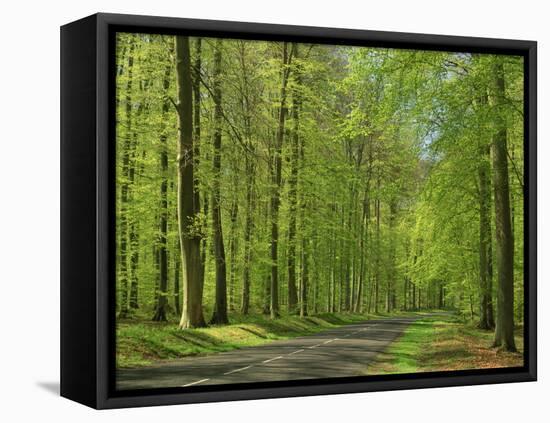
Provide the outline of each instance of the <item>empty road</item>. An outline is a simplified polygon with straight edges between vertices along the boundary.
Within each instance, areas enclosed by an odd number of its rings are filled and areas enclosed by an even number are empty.
[[[117,370],[117,390],[152,388],[196,386],[200,385],[225,384],[305,379],[364,375],[370,362],[404,331],[409,324],[421,317],[403,317],[367,321],[328,330],[312,335],[272,342],[267,344],[204,356],[188,357],[143,368]]]

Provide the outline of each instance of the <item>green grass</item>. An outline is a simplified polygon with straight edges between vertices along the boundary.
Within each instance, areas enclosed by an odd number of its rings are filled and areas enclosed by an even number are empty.
[[[304,318],[293,316],[284,316],[274,320],[262,315],[254,315],[246,316],[236,315],[230,317],[231,324],[222,326],[212,326],[207,328],[180,330],[176,322],[162,323],[157,323],[142,319],[127,320],[117,323],[117,366],[121,368],[146,366],[159,361],[175,359],[183,357],[231,350],[248,346],[253,346],[267,343],[276,340],[287,339],[315,333],[324,330],[373,318],[379,318],[386,315],[371,316],[363,314],[326,313]]]
[[[521,366],[523,362],[523,340],[520,327],[516,334],[516,343],[519,353],[507,353],[491,347],[494,332],[481,330],[460,320],[457,316],[449,315],[422,318],[410,325],[401,337],[379,356],[376,363],[368,368],[367,374],[396,374],[438,371]]]
[[[405,332],[396,343],[389,347],[387,354],[393,356],[391,363],[399,373],[412,373],[418,371],[419,367],[418,358],[422,351],[429,343],[433,335],[433,320],[429,318],[414,322]]]

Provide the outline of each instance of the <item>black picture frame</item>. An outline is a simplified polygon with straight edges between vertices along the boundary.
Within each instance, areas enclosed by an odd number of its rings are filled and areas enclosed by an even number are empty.
[[[536,110],[537,46],[535,41],[526,41],[278,25],[98,13],[61,27],[61,396],[98,409],[313,395],[531,381],[537,378],[536,261],[537,190],[536,183]],[[115,31],[124,31],[195,35],[267,40],[289,40],[302,42],[433,50],[511,54],[524,56],[525,106],[524,125],[526,197],[525,204],[525,360],[522,368],[459,371],[281,382],[269,382],[244,385],[224,385],[115,392],[114,387],[114,259],[114,206],[114,71],[114,35]]]

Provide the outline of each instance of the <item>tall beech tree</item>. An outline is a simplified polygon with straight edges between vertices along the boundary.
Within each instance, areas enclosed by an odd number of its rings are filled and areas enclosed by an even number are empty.
[[[292,91],[292,128],[291,145],[289,187],[289,209],[288,242],[287,264],[288,274],[288,311],[295,314],[297,310],[298,299],[296,283],[296,249],[297,207],[298,201],[297,196],[299,155],[300,153],[299,128],[299,112],[300,102],[298,85],[300,81],[298,71],[295,70],[295,77],[296,81]],[[299,53],[297,44],[293,44],[295,58],[299,59]]]
[[[293,53],[293,48],[289,49],[289,42],[282,42],[282,59],[280,85],[279,106],[277,114],[278,120],[271,167],[271,180],[272,188],[270,208],[271,228],[271,262],[270,299],[270,312],[271,318],[279,317],[279,265],[278,261],[279,227],[279,215],[282,175],[282,155],[283,143],[285,135],[285,123],[288,110],[287,103],[287,88],[291,67],[290,69]]]
[[[181,249],[183,273],[183,289],[184,295],[183,310],[179,327],[184,328],[202,327],[206,325],[204,320],[202,304],[203,288],[201,254],[201,235],[197,226],[197,221],[200,210],[200,205],[195,195],[193,130],[191,68],[189,37],[183,36],[175,36],[177,86],[178,138],[177,165],[178,187],[178,224]]]
[[[507,142],[507,128],[503,110],[506,99],[504,66],[501,58],[494,58],[493,69],[494,80],[493,93],[493,98],[495,110],[495,130],[492,143],[494,200],[496,235],[496,256],[498,281],[497,296],[497,313],[495,337],[494,344],[508,351],[516,351],[514,336],[514,274],[513,270],[514,256],[514,248],[511,221]]]
[[[221,85],[222,71],[222,40],[217,38],[215,47],[214,58],[213,91],[214,112],[213,157],[212,224],[213,241],[215,261],[216,276],[215,293],[215,301],[213,315],[211,319],[211,323],[216,324],[224,324],[228,323],[227,310],[227,292],[226,269],[226,262],[221,213],[221,194],[220,187],[222,128],[222,89]]]
[[[241,305],[240,309],[241,313],[245,315],[249,313],[250,303],[251,267],[252,259],[252,236],[254,221],[254,211],[255,207],[254,190],[256,166],[255,157],[257,148],[253,142],[253,133],[252,122],[255,104],[255,100],[252,93],[251,80],[253,73],[251,66],[248,53],[247,43],[241,40],[238,44],[238,71],[240,76],[239,80],[238,101],[243,123],[243,141],[245,153],[245,196],[244,239],[244,249],[242,282]]]

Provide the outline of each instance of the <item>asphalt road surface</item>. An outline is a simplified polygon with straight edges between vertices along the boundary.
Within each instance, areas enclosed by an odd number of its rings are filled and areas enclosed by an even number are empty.
[[[408,325],[420,317],[402,317],[367,321],[328,330],[312,335],[272,342],[267,344],[204,356],[188,357],[148,367],[131,369],[121,369],[117,371],[117,390],[170,387],[182,387],[200,385],[225,384],[337,377],[365,375],[368,366],[378,354],[384,350],[405,330]]]

